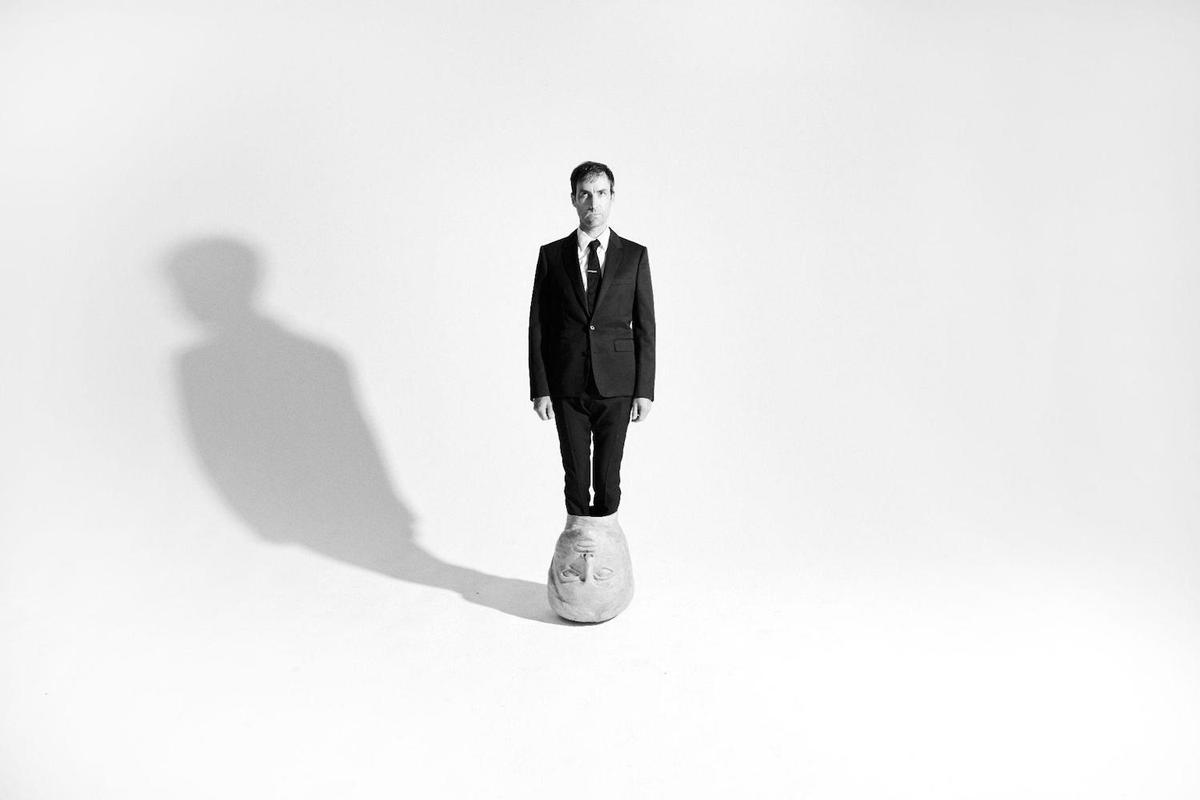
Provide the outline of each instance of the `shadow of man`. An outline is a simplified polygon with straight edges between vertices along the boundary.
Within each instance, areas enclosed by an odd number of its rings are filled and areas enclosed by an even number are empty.
[[[214,237],[189,241],[178,246],[165,261],[165,272],[185,310],[204,329],[207,338],[175,355],[175,382],[191,444],[217,492],[254,532],[270,542],[299,544],[327,557],[399,579],[456,592],[469,601],[527,619],[558,623],[547,606],[545,586],[528,581],[497,577],[440,561],[415,542],[413,516],[395,491],[371,431],[358,405],[349,364],[335,349],[291,332],[255,309],[255,295],[263,272],[254,249],[235,239]]]

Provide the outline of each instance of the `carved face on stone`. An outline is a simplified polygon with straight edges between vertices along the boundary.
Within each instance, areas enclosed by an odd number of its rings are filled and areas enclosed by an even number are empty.
[[[596,622],[610,619],[620,613],[632,600],[633,584],[630,557],[623,533],[614,522],[609,526],[570,527],[560,535],[549,570],[548,591],[551,606],[560,616],[577,621]]]

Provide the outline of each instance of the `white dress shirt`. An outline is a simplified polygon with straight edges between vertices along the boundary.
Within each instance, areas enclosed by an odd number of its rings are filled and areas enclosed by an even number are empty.
[[[606,227],[598,237],[591,237],[580,229],[577,229],[577,251],[582,284],[585,290],[588,284],[587,277],[588,245],[593,238],[598,239],[600,243],[597,249],[597,255],[600,266],[601,278],[603,278],[605,261],[610,235],[610,229]]]

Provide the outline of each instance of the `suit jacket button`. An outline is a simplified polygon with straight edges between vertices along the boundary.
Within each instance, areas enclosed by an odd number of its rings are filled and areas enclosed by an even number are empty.
[[[593,325],[589,325],[589,329],[593,331],[595,330],[595,326]]]

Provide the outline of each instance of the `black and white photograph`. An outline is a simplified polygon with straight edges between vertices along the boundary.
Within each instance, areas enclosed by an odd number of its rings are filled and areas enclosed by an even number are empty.
[[[394,2],[357,0],[0,0],[0,800],[1186,800],[1200,799],[1200,2],[862,0]]]

